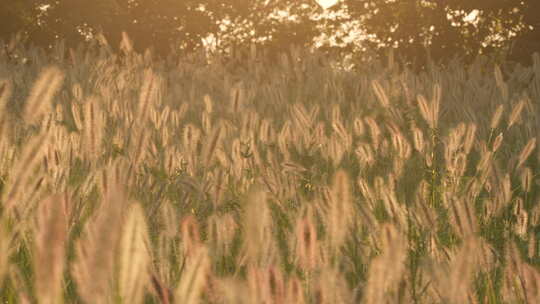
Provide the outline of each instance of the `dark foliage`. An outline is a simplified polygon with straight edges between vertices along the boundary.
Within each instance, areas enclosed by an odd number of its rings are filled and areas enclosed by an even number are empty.
[[[113,49],[119,49],[123,31],[134,41],[134,51],[142,52],[150,48],[157,57],[179,52],[189,52],[202,48],[202,39],[211,35],[215,38],[217,50],[226,53],[233,49],[249,49],[250,44],[256,44],[275,59],[295,45],[311,47],[315,38],[323,32],[332,35],[338,35],[339,28],[345,21],[360,20],[362,29],[367,33],[376,35],[362,43],[367,48],[373,50],[380,56],[386,53],[387,46],[394,46],[397,56],[420,67],[430,60],[440,62],[449,60],[456,56],[471,60],[480,54],[488,54],[498,58],[506,58],[530,65],[532,53],[540,51],[540,1],[502,0],[402,0],[398,1],[378,0],[365,1],[357,0],[343,0],[330,10],[337,12],[345,9],[349,16],[324,21],[324,30],[319,21],[312,19],[313,14],[322,11],[314,0],[275,0],[271,1],[235,0],[113,0],[21,0],[17,1],[1,1],[0,6],[0,40],[9,41],[16,32],[22,40],[35,45],[47,47],[59,39],[64,39],[68,47],[74,47],[91,37],[102,36]],[[463,17],[474,10],[480,10],[475,24],[463,22]],[[342,55],[356,51],[354,47],[344,44],[336,47]],[[288,11],[290,18],[276,18],[276,11]],[[500,34],[501,39],[492,41],[494,33]]]

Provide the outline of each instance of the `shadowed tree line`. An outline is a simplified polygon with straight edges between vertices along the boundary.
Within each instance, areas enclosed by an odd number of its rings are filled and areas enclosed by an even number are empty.
[[[135,42],[134,47],[138,52],[151,48],[157,56],[165,56],[173,52],[189,52],[202,48],[204,38],[212,37],[217,51],[237,49],[254,44],[274,55],[286,51],[293,45],[312,46],[316,38],[324,34],[338,42],[333,44],[323,43],[323,49],[344,54],[354,54],[367,49],[381,56],[390,45],[400,58],[421,66],[429,59],[442,62],[457,55],[470,59],[481,53],[530,64],[531,53],[540,51],[540,1],[534,0],[402,0],[398,1],[380,0],[363,1],[359,0],[344,0],[327,11],[337,14],[335,18],[315,18],[323,11],[314,0],[93,0],[22,0],[0,2],[0,40],[9,41],[16,32],[23,42],[45,47],[62,38],[70,48],[93,37],[104,37],[111,47],[118,48],[124,31]],[[357,40],[344,39],[351,29],[343,30],[344,25],[349,24],[357,20],[357,30],[370,36],[359,44]],[[470,14],[475,10],[479,13],[473,19]]]
[[[382,43],[397,46],[400,54],[410,60],[422,60],[427,57],[437,61],[459,54],[471,59],[480,53],[506,57],[512,60],[524,63],[530,62],[532,53],[540,51],[540,1],[534,0],[440,0],[370,1],[344,0],[342,4],[348,6],[352,19],[360,19],[369,33],[376,33],[378,38],[368,43],[376,47]],[[474,10],[478,10],[478,16],[473,20],[467,23],[462,19]],[[426,51],[425,44],[429,42],[430,46]],[[418,56],[424,53],[428,56]]]

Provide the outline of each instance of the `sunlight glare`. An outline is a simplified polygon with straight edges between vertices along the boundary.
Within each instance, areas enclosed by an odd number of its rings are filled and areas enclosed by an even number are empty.
[[[316,1],[323,9],[327,9],[331,7],[336,4],[340,0],[316,0]]]
[[[478,16],[480,12],[478,9],[473,9],[468,15],[463,18],[463,21],[470,23],[474,23]]]

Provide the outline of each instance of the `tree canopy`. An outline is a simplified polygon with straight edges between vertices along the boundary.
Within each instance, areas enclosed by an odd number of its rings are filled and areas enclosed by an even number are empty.
[[[399,0],[342,0],[327,11],[334,18],[321,18],[322,8],[313,0],[188,0],[184,1],[166,0],[20,0],[0,3],[0,39],[7,41],[15,32],[20,32],[27,41],[37,45],[46,46],[59,39],[64,39],[68,45],[73,46],[101,33],[114,48],[120,44],[122,32],[126,32],[134,42],[135,49],[139,52],[151,47],[157,54],[166,55],[172,50],[189,52],[201,48],[204,40],[210,39],[218,50],[249,45],[255,43],[275,53],[286,50],[292,45],[313,46],[316,38],[322,36],[340,42],[325,45],[343,52],[353,52],[359,44],[380,54],[391,46],[399,56],[411,62],[425,63],[425,57],[439,61],[458,55],[468,58],[481,54],[509,55],[510,59],[527,63],[533,51],[540,51],[540,13],[540,0]],[[361,34],[359,39],[345,39],[353,28],[346,24],[353,24],[355,29]]]
[[[380,0],[363,1],[353,0],[343,0],[341,4],[354,19],[361,19],[364,30],[368,33],[375,34],[377,38],[368,42],[378,49],[381,45],[395,47],[401,55],[409,59],[420,59],[419,54],[425,54],[426,48],[431,58],[435,60],[440,60],[458,54],[467,57],[473,57],[481,53],[486,54],[509,54],[511,59],[522,61],[528,61],[533,51],[540,51],[538,44],[534,45],[531,41],[539,41],[540,25],[540,2],[535,0],[530,1],[514,0],[402,0],[398,1]]]

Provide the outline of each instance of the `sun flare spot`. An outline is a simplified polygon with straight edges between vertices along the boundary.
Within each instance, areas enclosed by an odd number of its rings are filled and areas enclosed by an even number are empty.
[[[327,9],[331,7],[336,4],[340,0],[316,0],[319,5],[324,9]]]

